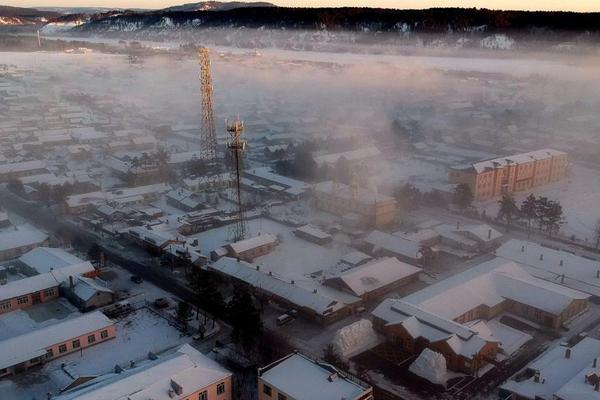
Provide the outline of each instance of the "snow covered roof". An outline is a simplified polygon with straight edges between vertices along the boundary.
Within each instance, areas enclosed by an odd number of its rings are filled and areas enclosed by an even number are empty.
[[[1,286],[0,295],[0,301],[8,300],[16,297],[21,296],[42,290],[58,286],[62,283],[68,280],[68,276],[79,276],[94,271],[94,267],[88,262],[84,262],[79,264],[70,265],[41,274],[9,282],[5,285]]]
[[[356,399],[360,396],[371,391],[370,387],[358,383],[345,377],[334,367],[328,364],[318,362],[298,353],[294,353],[260,370],[259,371],[259,379],[291,398],[298,400],[321,400],[344,399]],[[330,379],[333,374],[337,374],[334,379]]]
[[[191,394],[209,386],[222,382],[231,376],[230,372],[186,343],[175,352],[131,369],[127,369],[120,373],[112,373],[98,377],[82,385],[76,387],[56,397],[55,400],[102,400],[111,399],[145,400],[149,399],[158,400],[178,400],[185,399]],[[182,388],[182,394],[170,393],[170,389],[173,389],[174,383]]]
[[[275,173],[268,167],[263,167],[261,168],[256,168],[245,170],[244,175],[251,178],[263,180],[274,183],[280,187],[279,191],[284,191],[289,194],[298,195],[303,193],[310,189],[310,185],[302,181],[291,178]]]
[[[48,272],[52,269],[56,269],[75,264],[79,264],[85,262],[85,261],[75,256],[60,248],[39,247],[26,253],[18,259],[20,262],[34,269],[40,274]]]
[[[115,201],[119,199],[124,199],[136,196],[144,196],[154,194],[165,193],[171,190],[171,185],[164,183],[155,184],[128,188],[116,189],[111,192],[103,191],[98,191],[68,196],[66,200],[67,204],[71,207],[89,204],[99,203],[111,201]]]
[[[373,310],[372,315],[377,318],[384,320],[387,326],[398,325],[402,326],[414,339],[423,338],[431,343],[445,341],[455,354],[470,358],[481,350],[486,343],[496,341],[489,338],[481,336],[475,331],[467,327],[442,316],[430,312],[421,307],[402,300],[389,298],[385,300]]]
[[[159,247],[163,247],[171,241],[175,240],[174,236],[168,232],[152,230],[142,226],[136,226],[128,229],[129,234],[153,245]]]
[[[566,347],[558,345],[545,352],[526,368],[539,373],[539,379],[537,383],[534,376],[519,382],[511,380],[504,384],[502,388],[525,398],[551,400],[558,398],[569,400],[587,400],[600,398],[600,393],[594,391],[594,385],[585,382],[585,374],[592,370],[593,359],[600,359],[600,341],[590,337],[586,337],[570,349],[571,353],[569,358],[566,357]],[[595,369],[596,373],[600,373],[599,369]]]
[[[417,253],[420,251],[420,246],[419,242],[414,241],[392,235],[378,230],[374,230],[365,237],[363,241],[373,246],[375,251],[378,248],[386,250],[413,259],[418,259]]]
[[[414,293],[404,298],[408,302],[418,305],[424,309],[453,320],[480,305],[492,307],[508,299],[540,309],[554,315],[559,315],[573,300],[590,298],[587,294],[533,277],[522,268],[513,262],[500,258],[495,258]]]
[[[596,277],[597,271],[600,270],[600,262],[584,258],[561,250],[557,250],[542,246],[536,243],[512,239],[499,247],[495,252],[497,256],[518,263],[531,274],[539,278],[551,281],[557,281],[561,275],[565,275],[564,285],[568,287],[586,292],[595,295],[600,295],[600,282]]]
[[[268,244],[277,243],[278,239],[275,235],[267,233],[256,236],[227,245],[233,250],[234,253],[239,254]]]
[[[298,306],[309,309],[320,315],[325,315],[343,308],[347,305],[322,293],[318,289],[314,291],[310,289],[304,288],[296,283],[287,282],[271,274],[271,275],[258,270],[251,264],[228,257],[223,257],[208,267],[221,273],[232,277],[267,292],[269,292]],[[356,303],[360,302],[360,298],[356,298]]]
[[[113,325],[113,321],[108,318],[101,311],[96,311],[73,318],[67,319],[55,324],[38,329],[0,342],[0,369],[6,368],[20,363],[46,354],[46,349],[54,345]]]
[[[99,293],[115,293],[110,289],[103,285],[99,279],[95,279],[87,278],[82,276],[78,276],[76,282],[74,283],[74,287],[73,291],[78,298],[82,300],[87,301]]]
[[[468,234],[476,240],[483,242],[493,241],[502,237],[504,235],[487,224],[478,224],[474,225],[470,225],[461,227],[455,231],[462,234]]]
[[[323,164],[334,164],[342,157],[349,161],[353,161],[362,160],[368,158],[377,157],[381,155],[381,153],[377,147],[373,146],[369,146],[360,149],[349,151],[337,153],[327,154],[314,157],[315,162],[320,165]]]
[[[567,155],[564,152],[552,149],[543,149],[525,153],[524,153],[477,162],[472,164],[469,168],[473,168],[474,172],[481,173],[493,169],[502,167],[513,164],[522,164],[561,155]]]
[[[298,227],[295,231],[301,232],[310,236],[321,239],[327,239],[331,238],[331,235],[325,232],[318,228],[311,225],[303,225],[305,226]]]
[[[42,243],[48,239],[48,235],[41,231],[33,227],[27,225],[25,226],[20,226],[15,230],[12,229],[8,230],[0,231],[0,251],[4,251],[8,250]]]
[[[357,296],[361,296],[368,293],[408,277],[419,273],[422,269],[400,261],[394,257],[386,257],[377,259],[357,267],[344,272],[335,277],[329,278],[325,280],[325,284],[335,281],[341,281],[348,291]]]
[[[14,173],[41,169],[45,169],[45,165],[42,161],[38,160],[34,160],[30,161],[26,161],[14,163],[4,164],[0,164],[0,175]]]
[[[355,251],[348,253],[341,257],[340,261],[344,263],[352,266],[356,266],[361,264],[372,259],[372,257],[362,252],[358,251]]]

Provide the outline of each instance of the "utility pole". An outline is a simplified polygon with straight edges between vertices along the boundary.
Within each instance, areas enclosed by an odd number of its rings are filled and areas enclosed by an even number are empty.
[[[226,120],[227,130],[230,136],[230,140],[228,143],[228,148],[233,157],[233,169],[231,175],[235,174],[230,180],[233,191],[237,205],[237,219],[236,223],[231,225],[229,233],[230,240],[235,241],[243,240],[246,236],[247,232],[247,227],[245,219],[243,202],[241,190],[241,172],[243,168],[242,159],[243,153],[245,149],[246,143],[241,137],[244,130],[243,122],[237,118],[229,124]]]

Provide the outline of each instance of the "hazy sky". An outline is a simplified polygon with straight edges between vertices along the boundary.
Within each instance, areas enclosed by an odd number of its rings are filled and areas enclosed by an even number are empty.
[[[441,7],[481,7],[497,9],[555,10],[586,11],[600,11],[600,0],[271,0],[271,2],[281,6],[295,6],[299,7],[308,6],[320,7],[325,6],[360,6],[394,8],[418,8]],[[72,0],[5,0],[4,4],[8,4],[16,6],[92,6],[122,8],[161,8],[173,5],[198,1],[196,0]]]

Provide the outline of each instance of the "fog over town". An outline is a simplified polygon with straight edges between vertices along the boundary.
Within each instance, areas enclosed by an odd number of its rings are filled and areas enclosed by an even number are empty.
[[[400,10],[352,9],[288,9],[265,3],[203,2],[152,11],[132,10],[0,7],[0,400],[188,400],[353,399],[600,400],[600,73],[597,14],[507,12],[470,9]]]

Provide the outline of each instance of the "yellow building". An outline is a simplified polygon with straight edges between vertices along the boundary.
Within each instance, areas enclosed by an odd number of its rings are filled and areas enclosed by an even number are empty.
[[[544,149],[535,151],[483,161],[468,165],[450,168],[449,177],[451,182],[459,184],[466,184],[470,187],[476,201],[491,199],[506,193],[526,191],[538,186],[562,180],[566,177],[568,162],[567,153],[551,149]]]
[[[346,185],[338,182],[328,181],[319,183],[313,186],[313,197],[315,206],[320,209],[341,216],[352,214],[357,216],[365,223],[369,225],[382,226],[394,221],[396,210],[396,200],[392,197],[381,194],[358,187],[358,185]]]

